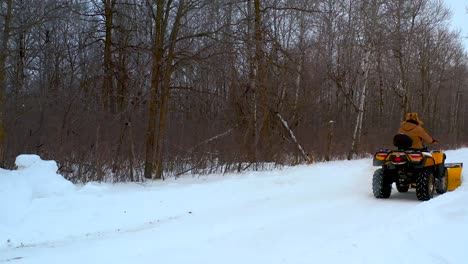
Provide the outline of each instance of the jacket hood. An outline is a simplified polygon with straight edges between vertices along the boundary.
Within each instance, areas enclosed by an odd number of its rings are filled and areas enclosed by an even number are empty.
[[[409,121],[411,122],[412,121],[417,123],[421,125],[424,123],[419,119],[418,114],[419,113],[411,112],[406,114],[406,119],[407,123]]]

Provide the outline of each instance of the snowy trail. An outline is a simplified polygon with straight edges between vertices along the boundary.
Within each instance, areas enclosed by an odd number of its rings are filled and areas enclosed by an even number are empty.
[[[380,200],[373,198],[371,190],[371,180],[374,169],[369,158],[355,161],[340,161],[301,166],[280,170],[219,177],[213,176],[200,179],[186,179],[143,186],[131,184],[113,185],[90,184],[77,190],[74,194],[33,200],[26,214],[16,226],[17,230],[5,232],[10,242],[2,245],[0,240],[0,263],[230,263],[464,263],[468,263],[468,193],[465,186],[427,202],[418,201],[413,190],[402,195],[394,190],[390,199]],[[449,152],[449,161],[468,162],[468,149]]]

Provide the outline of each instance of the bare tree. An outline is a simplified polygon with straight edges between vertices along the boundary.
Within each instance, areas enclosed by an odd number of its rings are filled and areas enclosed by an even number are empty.
[[[7,94],[6,86],[6,62],[8,51],[8,43],[10,35],[10,31],[12,10],[12,0],[5,1],[7,5],[6,9],[6,13],[4,16],[4,21],[2,38],[0,54],[0,164],[4,165],[5,161],[4,159],[5,157],[6,131],[6,92]]]
[[[115,98],[113,86],[113,72],[112,49],[112,41],[113,21],[113,17],[116,0],[103,0],[104,4],[105,35],[104,54],[104,71],[103,90],[102,94],[103,106],[105,110],[110,110],[115,113]]]

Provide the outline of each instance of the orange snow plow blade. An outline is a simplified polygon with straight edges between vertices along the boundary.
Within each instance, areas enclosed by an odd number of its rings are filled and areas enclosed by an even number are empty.
[[[447,168],[448,174],[448,180],[447,187],[448,191],[452,191],[454,190],[461,185],[461,175],[463,164],[464,163],[446,163],[445,166]]]

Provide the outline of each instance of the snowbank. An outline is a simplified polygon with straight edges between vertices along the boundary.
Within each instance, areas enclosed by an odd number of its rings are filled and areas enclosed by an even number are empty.
[[[33,200],[61,195],[72,192],[75,188],[73,184],[57,173],[58,168],[55,161],[48,161],[42,160],[38,155],[21,155],[17,157],[15,163],[18,169],[13,171],[0,169],[0,212],[2,212],[2,217],[0,217],[0,239],[2,232],[2,227],[6,228],[11,225],[21,221]]]

